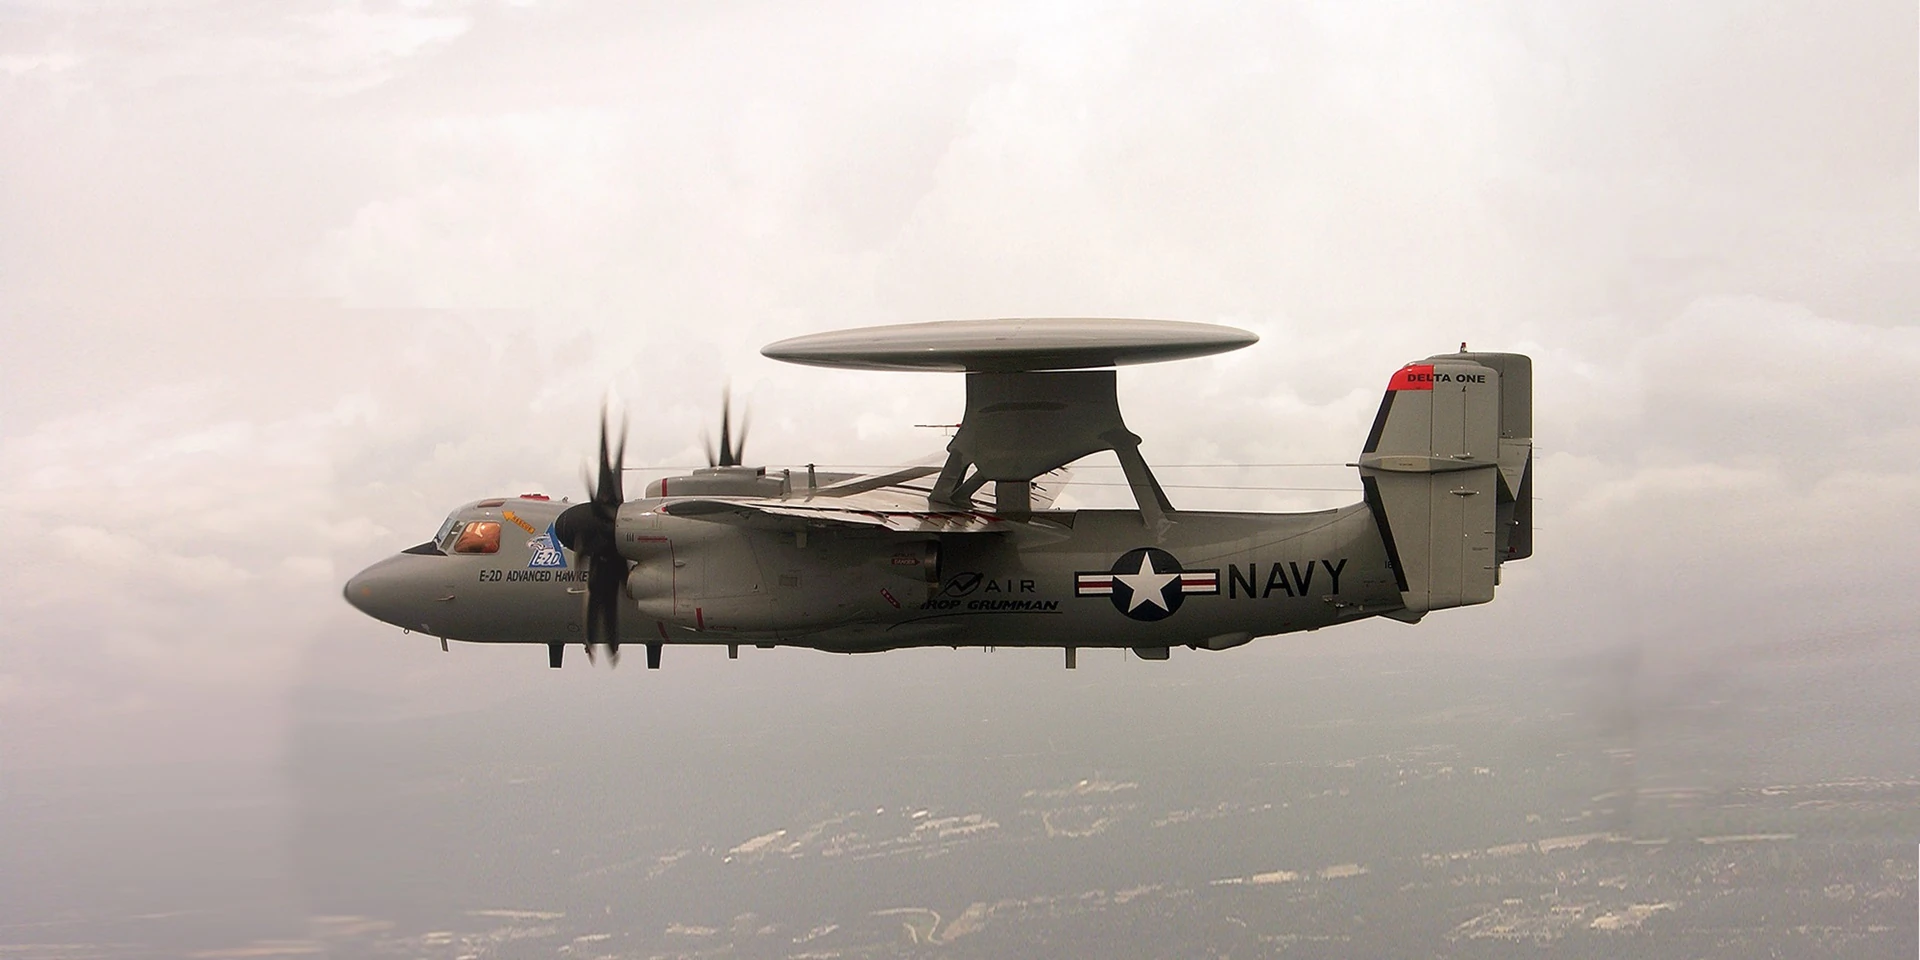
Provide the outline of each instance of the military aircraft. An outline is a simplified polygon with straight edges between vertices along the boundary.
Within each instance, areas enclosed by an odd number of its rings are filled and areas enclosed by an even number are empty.
[[[1491,601],[1503,564],[1531,555],[1531,361],[1520,354],[1455,352],[1409,363],[1394,373],[1356,462],[1364,497],[1348,507],[1304,513],[1200,512],[1175,509],[1120,416],[1115,367],[1216,354],[1254,344],[1255,334],[1218,325],[1151,320],[1003,319],[894,325],[803,336],[768,345],[761,353],[777,360],[843,369],[958,372],[966,377],[965,410],[943,458],[869,475],[744,466],[724,410],[720,447],[707,468],[653,482],[638,499],[625,493],[624,433],[614,441],[603,412],[596,478],[584,503],[531,494],[478,500],[452,511],[433,538],[360,571],[343,588],[348,602],[376,619],[448,640],[546,644],[553,668],[570,642],[604,648],[615,663],[621,644],[643,643],[653,669],[667,644],[779,645],[858,653],[922,646],[1061,647],[1069,669],[1079,648],[1127,648],[1142,659],[1163,660],[1177,647],[1220,651],[1268,636],[1379,616],[1415,623],[1432,610]],[[1052,509],[1069,464],[1103,450],[1116,455],[1137,505],[1126,510]]]

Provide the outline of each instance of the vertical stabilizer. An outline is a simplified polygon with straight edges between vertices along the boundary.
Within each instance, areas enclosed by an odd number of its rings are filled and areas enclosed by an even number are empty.
[[[1408,614],[1416,617],[1430,610],[1487,602],[1493,598],[1500,562],[1530,556],[1531,364],[1524,355],[1462,352],[1408,364],[1393,375],[1359,461],[1366,501],[1380,530]]]

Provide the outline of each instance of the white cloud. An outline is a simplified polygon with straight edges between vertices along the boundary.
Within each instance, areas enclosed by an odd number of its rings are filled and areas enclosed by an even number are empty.
[[[1159,463],[1350,460],[1393,366],[1458,343],[1533,353],[1538,377],[1540,555],[1510,572],[1499,604],[1420,627],[1441,640],[1488,625],[1576,643],[1631,633],[1745,638],[1900,615],[1916,570],[1903,543],[1920,520],[1920,423],[1897,389],[1920,358],[1912,109],[1910,29],[1865,10],[1721,5],[1657,12],[1531,4],[1420,7],[1091,8],[1071,3],[934,13],[918,8],[313,3],[287,5],[178,3],[90,16],[24,6],[0,50],[0,317],[11,350],[0,418],[0,486],[34,562],[10,580],[0,673],[0,752],[101,746],[125,717],[226,743],[230,703],[258,713],[314,669],[348,684],[389,682],[351,662],[385,634],[339,602],[336,581],[377,556],[419,540],[455,502],[524,487],[573,494],[604,394],[632,413],[636,462],[695,463],[727,377],[754,410],[753,455],[781,463],[896,463],[937,449],[962,396],[957,378],[788,369],[757,357],[762,342],[832,326],[978,315],[1145,315],[1236,323],[1263,335],[1252,351],[1123,373],[1126,416]],[[1306,467],[1169,474],[1174,483],[1350,487],[1350,470]],[[1194,507],[1315,508],[1339,493],[1175,489],[1175,502]],[[511,686],[507,668],[464,666],[463,684]],[[1082,503],[1122,502],[1119,489],[1085,487]]]

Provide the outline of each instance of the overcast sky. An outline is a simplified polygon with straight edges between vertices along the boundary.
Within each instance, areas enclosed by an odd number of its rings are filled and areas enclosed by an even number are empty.
[[[358,567],[422,539],[462,500],[532,490],[577,496],[603,396],[632,413],[636,464],[693,464],[726,380],[754,413],[751,461],[892,463],[937,450],[962,397],[958,377],[785,368],[756,354],[767,341],[841,326],[979,316],[1147,316],[1236,324],[1264,338],[1240,354],[1124,372],[1122,406],[1154,463],[1350,460],[1393,367],[1460,343],[1536,357],[1538,556],[1507,571],[1498,603],[1426,622],[1342,628],[1339,644],[1427,642],[1480,650],[1640,644],[1664,652],[1882,636],[1920,614],[1920,419],[1909,389],[1920,366],[1920,240],[1915,11],[1911,3],[1005,4],[644,4],[624,2],[158,2],[129,5],[0,0],[0,478],[13,545],[0,620],[0,757],[15,765],[275,753],[293,690],[318,682],[426,698],[515,689],[541,661],[531,650],[437,650],[348,609],[339,586]],[[1342,493],[1174,490],[1178,506],[1305,509],[1343,502]],[[1169,481],[1355,487],[1351,471],[1164,472]]]

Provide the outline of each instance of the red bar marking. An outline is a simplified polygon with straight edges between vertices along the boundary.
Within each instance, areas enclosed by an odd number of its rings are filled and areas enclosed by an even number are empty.
[[[1394,374],[1388,386],[1388,391],[1413,390],[1432,390],[1434,382],[1433,375],[1435,367],[1431,364],[1408,364]]]
[[[703,608],[696,607],[696,630],[704,630]]]

